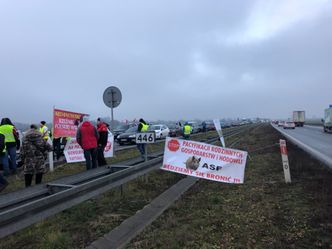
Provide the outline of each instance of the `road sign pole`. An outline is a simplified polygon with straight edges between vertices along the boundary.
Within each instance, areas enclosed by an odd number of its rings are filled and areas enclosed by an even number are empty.
[[[114,101],[115,103],[114,98],[114,92],[112,88],[111,93],[112,100],[111,115],[111,131],[113,134],[114,126],[114,118],[113,111]]]
[[[147,144],[143,144],[145,151],[145,163],[148,159],[147,156]]]
[[[103,100],[106,106],[110,107],[111,109],[111,130],[113,134],[114,128],[114,121],[113,108],[117,107],[121,102],[122,98],[122,96],[121,91],[116,87],[112,86],[106,89],[103,94]]]
[[[111,131],[113,135],[113,133],[114,127],[113,129],[114,122],[113,109],[112,107],[111,110]]]

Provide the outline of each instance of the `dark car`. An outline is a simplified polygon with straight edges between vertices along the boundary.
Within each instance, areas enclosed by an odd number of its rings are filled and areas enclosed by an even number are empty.
[[[181,135],[182,134],[182,130],[178,125],[174,124],[170,124],[168,125],[169,131],[169,136],[172,137],[176,137]]]
[[[215,127],[213,122],[206,122],[206,127],[207,131],[211,131],[215,130]]]
[[[188,123],[192,128],[192,134],[199,133],[201,128],[200,127],[198,123],[196,122],[188,122]]]
[[[128,129],[124,132],[122,134],[118,135],[116,139],[119,144],[120,145],[129,144],[133,144],[137,143],[135,142],[136,140],[137,126],[134,126]]]
[[[114,139],[117,139],[117,136],[123,133],[129,129],[130,128],[136,126],[136,124],[121,124],[116,127],[115,128],[113,131]]]

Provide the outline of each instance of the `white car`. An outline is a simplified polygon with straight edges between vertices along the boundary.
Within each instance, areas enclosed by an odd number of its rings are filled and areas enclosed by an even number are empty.
[[[283,121],[278,121],[278,127],[283,127],[283,126],[285,122]]]
[[[295,129],[295,123],[294,122],[288,121],[289,122],[284,122],[283,127],[285,129]]]
[[[169,128],[165,125],[161,124],[156,124],[158,125],[152,125],[149,127],[149,131],[155,131],[156,139],[161,139],[166,137],[169,136],[169,132],[170,132]]]

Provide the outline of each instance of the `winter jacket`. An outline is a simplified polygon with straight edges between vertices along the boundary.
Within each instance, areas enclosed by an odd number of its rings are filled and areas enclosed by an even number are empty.
[[[76,138],[78,143],[82,148],[83,150],[87,150],[95,148],[97,148],[98,134],[97,129],[88,121],[84,121],[79,127],[77,131]]]
[[[5,137],[1,132],[0,135],[0,156],[4,155],[5,154],[4,149],[6,148],[5,143]]]
[[[137,132],[141,132],[143,127],[143,124],[146,125],[148,124],[144,121],[140,121],[139,126],[138,124]]]
[[[108,137],[108,129],[106,124],[104,123],[99,123],[97,126],[97,130],[99,135],[98,144],[100,146],[105,147],[107,145]]]
[[[15,141],[7,142],[6,140],[6,148],[7,148],[17,147],[18,150],[20,145],[19,135],[15,127],[16,126],[14,126],[10,124],[6,124],[6,123],[0,126],[3,127],[6,125],[10,127],[11,127],[12,131],[12,135],[11,135]],[[7,135],[4,136],[7,137]],[[6,139],[7,141],[7,138]]]
[[[45,163],[46,156],[46,152],[52,150],[52,146],[45,141],[42,137],[42,134],[37,130],[31,129],[24,136],[21,150],[21,154],[24,165],[24,174],[33,174],[44,173],[46,172]]]

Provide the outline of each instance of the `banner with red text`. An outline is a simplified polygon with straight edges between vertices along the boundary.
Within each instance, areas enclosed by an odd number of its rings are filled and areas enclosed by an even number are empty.
[[[77,120],[80,120],[81,117],[86,115],[88,114],[76,113],[58,109],[54,109],[53,116],[53,136],[54,138],[63,137],[74,137],[76,136],[77,126]]]
[[[64,150],[64,153],[67,163],[71,163],[85,161],[83,150],[77,142],[75,137],[69,141],[67,143]],[[109,132],[107,145],[106,146],[104,152],[104,156],[105,158],[109,157],[113,157],[114,143],[114,136]]]
[[[244,181],[244,175],[247,156],[247,152],[228,148],[221,147],[199,142],[167,137],[166,140],[163,163],[161,169],[178,173],[210,180],[221,182],[242,184]]]

